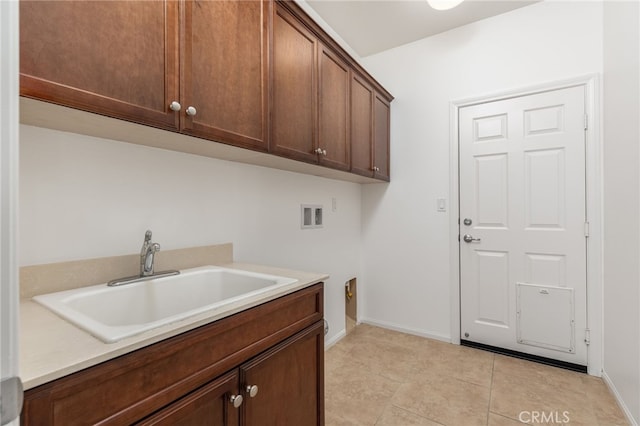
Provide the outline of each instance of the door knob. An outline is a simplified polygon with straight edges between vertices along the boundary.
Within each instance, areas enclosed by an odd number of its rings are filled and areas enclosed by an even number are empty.
[[[242,405],[243,399],[242,395],[232,395],[229,400],[232,405],[236,408],[238,408]]]
[[[179,102],[175,101],[173,101],[169,106],[169,108],[173,111],[179,111],[181,110],[181,106]]]
[[[246,392],[251,398],[255,397],[258,393],[258,386],[256,385],[247,385],[246,388]]]
[[[479,238],[473,238],[473,236],[469,234],[465,234],[463,237],[463,240],[467,243],[475,242],[479,242],[482,240]]]

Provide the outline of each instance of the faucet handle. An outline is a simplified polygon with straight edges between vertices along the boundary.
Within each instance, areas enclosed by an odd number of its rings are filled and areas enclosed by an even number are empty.
[[[156,243],[153,243],[150,247],[150,251],[153,253],[159,252],[161,247],[160,244]]]

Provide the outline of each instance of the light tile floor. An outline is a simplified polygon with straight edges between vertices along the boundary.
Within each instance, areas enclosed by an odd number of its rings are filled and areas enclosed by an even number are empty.
[[[482,425],[507,426],[525,423],[536,424],[602,425],[608,426],[629,424],[604,382],[598,378],[557,368],[388,330],[363,324],[328,350],[325,355],[326,426],[358,425],[377,426],[431,426],[435,425],[462,426]]]

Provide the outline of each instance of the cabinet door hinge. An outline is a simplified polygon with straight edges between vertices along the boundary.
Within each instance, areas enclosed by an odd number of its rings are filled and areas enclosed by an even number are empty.
[[[589,238],[590,234],[590,226],[589,222],[585,222],[584,225],[584,234],[585,238]]]
[[[584,130],[587,130],[588,128],[588,114],[584,114]]]
[[[585,330],[585,336],[584,341],[586,345],[590,345],[591,341],[590,340],[590,330],[591,329],[587,328]]]

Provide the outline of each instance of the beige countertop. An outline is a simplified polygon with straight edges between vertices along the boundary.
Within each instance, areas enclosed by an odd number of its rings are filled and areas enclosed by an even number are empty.
[[[329,275],[317,273],[310,273],[272,267],[234,262],[217,266],[239,269],[294,278],[299,281],[290,285],[233,304],[223,311],[204,313],[133,336],[114,343],[105,343],[56,315],[44,307],[26,298],[20,302],[20,376],[26,390],[116,357],[133,351],[206,324],[299,290],[327,279]]]

